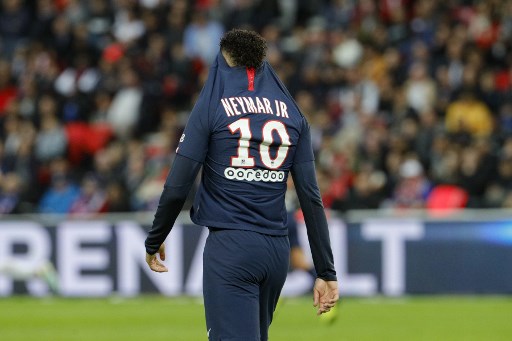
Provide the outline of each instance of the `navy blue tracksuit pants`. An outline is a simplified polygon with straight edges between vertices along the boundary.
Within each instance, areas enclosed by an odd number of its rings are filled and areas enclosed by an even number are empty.
[[[266,341],[268,337],[268,329],[272,321],[273,313],[286,278],[289,265],[289,242],[287,236],[272,236],[249,231],[226,229],[216,229],[210,228],[203,255],[203,288],[207,329],[210,341]]]

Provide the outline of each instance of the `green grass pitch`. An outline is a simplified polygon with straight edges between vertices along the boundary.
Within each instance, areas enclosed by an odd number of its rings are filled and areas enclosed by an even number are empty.
[[[331,325],[317,318],[310,297],[286,299],[278,310],[270,330],[270,341],[357,340],[486,340],[512,340],[512,296],[495,297],[483,296],[472,297],[430,296],[426,297],[388,298],[345,298],[338,307],[337,317]],[[78,299],[13,297],[0,299],[0,340],[5,341],[112,341],[151,340],[184,341],[207,340],[204,320],[203,307],[200,300],[191,298],[168,298],[156,296],[144,296],[135,298]]]

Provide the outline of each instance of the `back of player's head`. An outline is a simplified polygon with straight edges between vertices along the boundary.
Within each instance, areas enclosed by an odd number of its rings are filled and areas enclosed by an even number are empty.
[[[236,65],[251,68],[257,68],[262,65],[266,53],[267,47],[266,40],[257,33],[253,31],[238,29],[234,29],[227,32],[221,40],[220,43],[220,47],[222,51],[228,53],[231,58]]]

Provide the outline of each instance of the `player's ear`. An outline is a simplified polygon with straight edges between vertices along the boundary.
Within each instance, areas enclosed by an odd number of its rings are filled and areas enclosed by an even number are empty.
[[[229,53],[224,50],[221,50],[221,52],[223,56],[226,61],[227,64],[231,67],[237,66],[236,65],[233,60]]]

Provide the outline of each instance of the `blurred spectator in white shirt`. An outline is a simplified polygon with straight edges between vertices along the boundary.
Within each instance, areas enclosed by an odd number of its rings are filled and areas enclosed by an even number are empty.
[[[202,10],[198,10],[193,13],[192,21],[186,28],[184,32],[184,45],[186,56],[199,58],[204,62],[209,64],[213,61],[217,54],[219,49],[219,42],[224,32],[224,29],[221,23],[209,19],[206,11]]]

